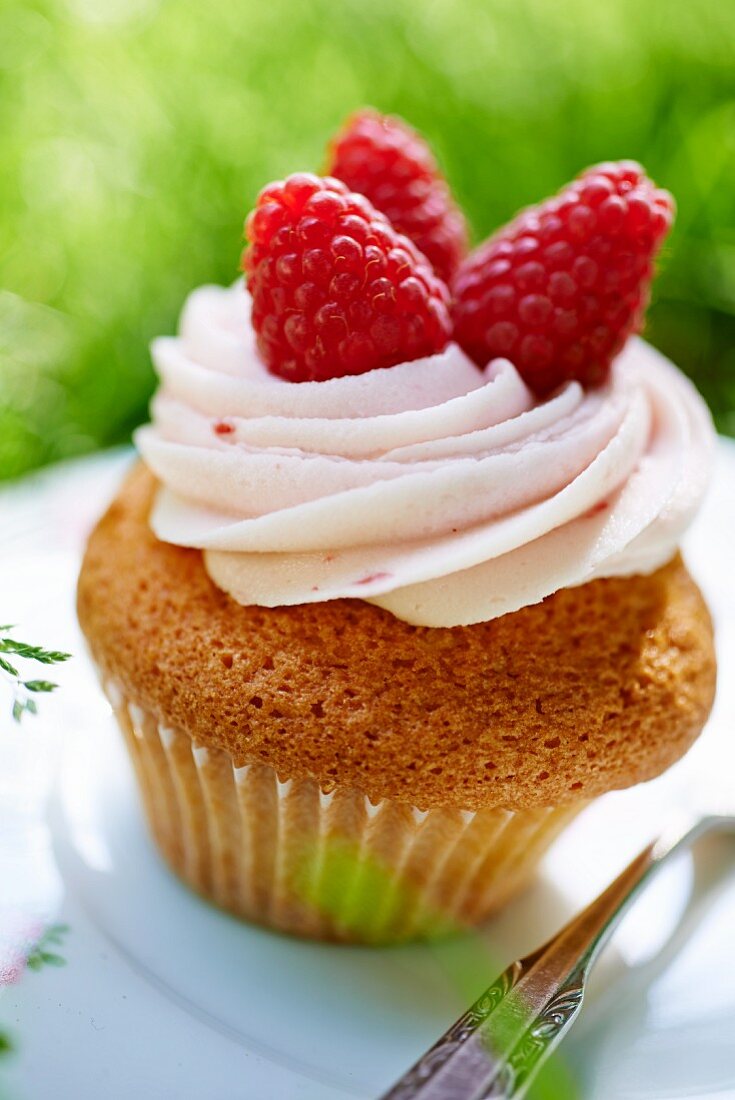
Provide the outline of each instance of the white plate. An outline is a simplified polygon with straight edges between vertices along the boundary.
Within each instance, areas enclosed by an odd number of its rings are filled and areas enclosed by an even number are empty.
[[[124,1098],[335,1100],[375,1097],[414,1060],[508,961],[537,944],[605,883],[658,827],[669,808],[688,798],[705,780],[735,775],[735,689],[724,674],[714,719],[688,758],[655,783],[600,799],[552,849],[537,885],[479,935],[444,945],[375,950],[302,943],[245,925],[205,905],[167,872],[147,839],[129,767],[85,656],[73,613],[73,586],[83,537],[128,463],[129,453],[118,453],[62,466],[0,493],[2,577],[1,619],[16,622],[25,639],[72,650],[76,658],[53,672],[63,688],[43,701],[41,716],[17,729],[5,720],[9,707],[0,699],[0,980],[0,1032],[10,1036],[15,1052],[0,1058],[1,1100]],[[707,895],[706,913],[689,937],[661,952],[691,894],[692,865],[682,859],[638,904],[603,961],[585,1012],[564,1049],[565,1066],[553,1066],[536,1095],[593,1100],[735,1096],[735,883],[708,865],[694,899]],[[688,544],[688,558],[715,611],[722,670],[735,661],[735,593],[731,563],[735,521],[735,446],[722,442],[717,481]],[[51,958],[37,969],[23,968],[23,960],[49,926],[69,926],[40,945]],[[707,875],[720,884],[719,894],[708,893]],[[735,847],[718,855],[735,865]]]

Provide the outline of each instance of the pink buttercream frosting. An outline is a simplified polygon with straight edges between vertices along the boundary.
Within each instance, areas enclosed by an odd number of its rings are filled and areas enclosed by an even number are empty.
[[[156,339],[152,353],[161,383],[152,405],[152,422],[135,434],[140,453],[162,484],[150,519],[161,540],[202,550],[211,580],[241,603],[276,606],[354,597],[374,602],[409,623],[446,627],[484,621],[541,600],[554,591],[599,577],[652,571],[670,559],[705,493],[715,436],[707,408],[692,385],[671,363],[640,339],[631,340],[614,364],[607,385],[587,393],[574,381],[545,401],[537,402],[510,361],[496,360],[480,372],[455,344],[429,358],[326,382],[292,384],[269,374],[256,353],[246,292],[238,283],[232,288],[203,287],[188,297],[177,337]]]

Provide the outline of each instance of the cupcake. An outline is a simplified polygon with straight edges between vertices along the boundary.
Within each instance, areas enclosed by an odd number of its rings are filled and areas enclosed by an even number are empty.
[[[678,370],[638,337],[656,254],[673,218],[673,204],[632,162],[600,165],[466,255],[464,223],[424,144],[398,122],[365,112],[352,119],[331,149],[333,177],[298,175],[265,188],[247,224],[244,285],[200,288],[187,299],[177,337],[156,339],[152,354],[160,381],[149,424],[135,434],[140,459],[90,538],[79,581],[79,618],[132,758],[152,836],[170,867],[201,895],[238,915],[285,932],[333,940],[376,943],[431,937],[477,924],[519,892],[560,830],[598,795],[651,779],[680,758],[704,726],[713,698],[715,673],[710,617],[677,547],[705,492],[715,434],[705,405]]]

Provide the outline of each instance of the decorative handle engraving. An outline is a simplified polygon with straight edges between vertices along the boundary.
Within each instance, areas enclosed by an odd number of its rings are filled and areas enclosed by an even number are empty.
[[[577,973],[570,982],[556,994],[531,1025],[523,1038],[500,1068],[497,1074],[477,1096],[477,1100],[508,1100],[513,1097],[518,1097],[531,1081],[536,1071],[558,1043],[581,1008],[584,992],[584,977]]]
[[[384,1098],[384,1100],[409,1100],[424,1095],[421,1090],[426,1083],[434,1079],[442,1068],[452,1059],[464,1042],[476,1033],[516,984],[522,972],[522,963],[516,960],[496,980],[404,1076]]]
[[[584,989],[583,977],[578,973],[553,995],[541,1012],[533,1017],[525,1030],[518,1022],[517,1006],[522,1002],[522,994],[512,1006],[507,999],[523,977],[531,972],[536,956],[514,962],[385,1096],[382,1100],[470,1100],[508,1100],[521,1095],[520,1091],[531,1079],[550,1047],[554,1046],[571,1022],[581,1006]],[[512,1047],[506,1054],[501,1049],[504,1037],[510,1035]],[[503,1019],[503,1004],[508,1005],[508,1012]]]

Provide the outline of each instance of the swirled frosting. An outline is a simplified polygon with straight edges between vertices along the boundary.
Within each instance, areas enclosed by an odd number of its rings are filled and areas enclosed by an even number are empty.
[[[575,381],[538,403],[510,362],[497,359],[480,372],[455,344],[426,359],[331,381],[293,384],[270,375],[256,354],[246,292],[238,283],[230,288],[202,287],[188,298],[177,337],[156,339],[152,351],[161,384],[152,404],[152,422],[135,433],[139,451],[161,483],[151,518],[154,533],[165,542],[203,549],[205,566],[213,582],[243,604],[274,606],[356,597],[374,602],[409,623],[447,627],[489,620],[596,577],[650,572],[670,559],[705,492],[715,437],[710,416],[696,390],[672,364],[640,339],[633,339],[614,363],[606,386],[586,393]]]

